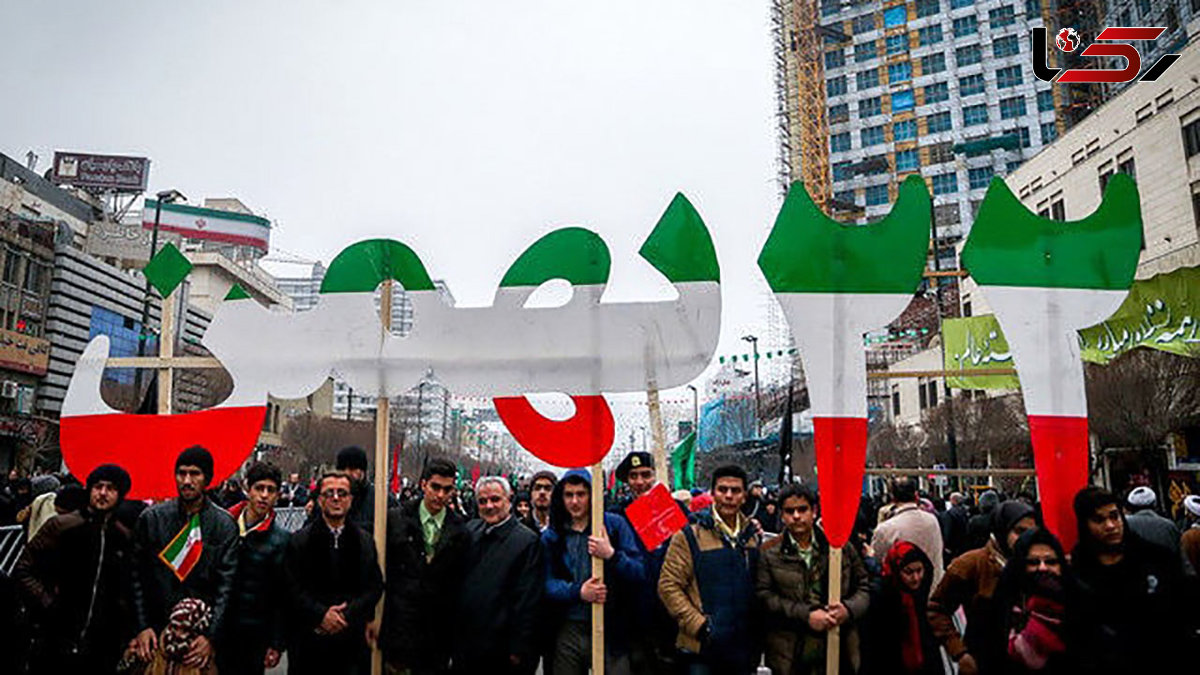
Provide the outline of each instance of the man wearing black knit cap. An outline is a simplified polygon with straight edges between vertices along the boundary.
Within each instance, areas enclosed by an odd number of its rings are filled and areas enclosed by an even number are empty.
[[[122,571],[128,564],[131,553],[131,533],[112,516],[130,487],[130,476],[119,466],[108,464],[95,468],[86,479],[87,503],[82,509],[53,517],[41,528],[22,553],[13,574],[36,624],[30,673],[81,672],[86,669],[107,672],[114,670],[125,644],[132,622],[123,599],[128,592]]]
[[[135,563],[132,590],[137,635],[130,645],[142,661],[153,660],[159,650],[161,634],[173,609],[184,598],[194,598],[202,601],[212,613],[208,628],[192,640],[182,661],[186,665],[203,669],[213,662],[215,637],[221,634],[237,562],[238,527],[229,514],[210,502],[204,493],[213,478],[213,459],[207,449],[194,445],[180,454],[174,467],[178,497],[147,508],[139,517],[134,532]]]

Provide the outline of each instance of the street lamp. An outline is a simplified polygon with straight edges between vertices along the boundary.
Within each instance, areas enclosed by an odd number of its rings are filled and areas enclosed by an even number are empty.
[[[157,252],[158,239],[161,217],[162,203],[168,204],[186,200],[185,196],[177,190],[171,189],[156,193],[155,217],[152,231],[151,246],[148,260],[153,259]],[[145,284],[140,326],[141,338],[138,345],[138,356],[145,356],[145,344],[149,336],[147,325],[149,321],[149,315],[151,296],[151,283],[148,277]],[[137,371],[138,393],[140,394],[143,368]]]
[[[698,389],[693,385],[690,384],[686,386],[692,392],[693,400],[693,432],[698,436]]]
[[[758,337],[753,335],[746,335],[740,339],[751,343],[753,351],[754,373],[754,390],[755,394],[754,403],[755,435],[760,435],[760,408],[759,385],[759,371],[758,364],[759,356],[757,347]]]

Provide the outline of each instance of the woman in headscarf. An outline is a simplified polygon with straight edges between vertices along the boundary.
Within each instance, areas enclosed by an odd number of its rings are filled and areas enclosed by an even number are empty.
[[[1043,528],[1034,528],[1021,535],[1013,546],[995,593],[996,629],[990,638],[984,662],[991,665],[989,672],[1016,675],[1031,673],[1068,673],[1077,670],[1068,661],[1069,599],[1073,594],[1066,558],[1060,542],[1052,533]]]
[[[863,651],[864,673],[894,673],[908,675],[942,675],[944,668],[939,648],[928,623],[926,607],[933,576],[932,564],[927,556],[914,544],[901,540],[892,545],[883,561],[882,587],[877,597],[872,600],[869,615],[870,642]]]

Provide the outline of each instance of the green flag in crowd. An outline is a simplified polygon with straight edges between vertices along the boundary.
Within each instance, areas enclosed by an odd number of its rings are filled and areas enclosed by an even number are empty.
[[[692,431],[675,447],[671,454],[672,473],[674,477],[673,484],[673,489],[692,489],[695,484],[695,470],[696,432]]]

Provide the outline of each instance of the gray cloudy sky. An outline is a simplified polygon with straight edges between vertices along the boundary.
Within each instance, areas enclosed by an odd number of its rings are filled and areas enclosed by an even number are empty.
[[[397,238],[415,247],[434,276],[447,279],[460,304],[487,305],[503,271],[530,242],[554,227],[581,224],[602,233],[614,255],[608,299],[647,299],[666,296],[669,287],[635,252],[676,190],[692,199],[714,235],[722,267],[725,307],[721,353],[744,351],[743,330],[762,330],[765,284],[754,262],[776,213],[771,42],[766,2],[712,0],[301,2],[142,2],[13,2],[5,10],[8,65],[1,70],[0,150],[20,160],[32,148],[47,168],[55,148],[151,156],[151,190],[178,188],[193,201],[231,194],[277,222],[271,243],[283,251],[328,262],[345,244],[375,235]]]

